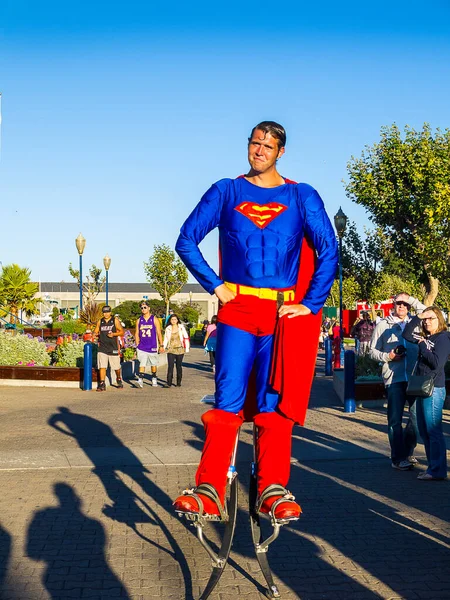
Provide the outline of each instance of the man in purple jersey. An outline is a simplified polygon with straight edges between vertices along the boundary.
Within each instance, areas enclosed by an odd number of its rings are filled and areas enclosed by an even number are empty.
[[[154,317],[151,313],[148,304],[144,301],[140,302],[141,316],[136,323],[135,337],[137,348],[137,357],[139,364],[138,386],[143,389],[143,376],[147,365],[151,365],[152,381],[152,385],[157,387],[157,380],[158,352],[164,352],[164,348],[159,319]]]

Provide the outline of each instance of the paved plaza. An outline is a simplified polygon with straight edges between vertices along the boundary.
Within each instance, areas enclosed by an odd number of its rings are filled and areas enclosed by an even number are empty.
[[[194,348],[185,360],[183,387],[168,389],[146,385],[142,391],[129,382],[122,391],[112,388],[102,394],[71,389],[0,387],[0,599],[9,600],[126,598],[130,600],[170,599],[198,599],[211,571],[209,558],[194,536],[194,531],[173,514],[171,503],[181,489],[193,483],[203,436],[200,417],[209,407],[199,402],[204,395],[213,393],[213,378],[202,350]],[[417,474],[425,468],[423,446],[416,448],[420,464],[414,471],[399,472],[390,468],[385,408],[359,408],[355,414],[345,414],[333,390],[331,378],[324,377],[320,358],[305,428],[294,428],[291,487],[304,511],[300,521],[284,529],[269,551],[269,560],[283,599],[313,600],[450,599],[450,483],[417,481]],[[230,560],[212,600],[264,599],[264,587],[251,542],[247,505],[248,465],[251,455],[252,428],[243,426],[238,459],[240,490],[238,525]],[[445,433],[450,434],[450,412],[445,410]],[[210,526],[210,537],[216,541],[219,528]]]

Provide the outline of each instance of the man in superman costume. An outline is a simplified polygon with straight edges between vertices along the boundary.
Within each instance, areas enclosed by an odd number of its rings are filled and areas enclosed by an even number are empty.
[[[253,420],[258,432],[256,445],[258,498],[257,510],[284,521],[300,517],[301,509],[286,488],[290,471],[292,425],[304,423],[314,371],[321,321],[321,309],[329,293],[337,268],[337,246],[334,232],[319,195],[312,187],[285,179],[277,171],[276,162],[284,154],[286,139],[285,129],[275,122],[268,121],[258,124],[252,131],[248,145],[249,173],[238,178],[220,180],[209,189],[183,225],[176,246],[177,252],[190,271],[204,288],[217,296],[221,304],[218,315],[215,383],[215,407],[202,416],[206,436],[194,490],[187,490],[173,502],[178,513],[225,516],[223,511],[227,473],[239,428],[244,420]],[[220,245],[220,277],[207,263],[197,246],[214,227],[219,227]]]

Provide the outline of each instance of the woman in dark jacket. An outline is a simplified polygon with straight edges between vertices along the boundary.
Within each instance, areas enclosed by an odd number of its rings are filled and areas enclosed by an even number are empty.
[[[428,462],[428,469],[417,477],[421,480],[439,480],[446,479],[447,474],[446,446],[442,428],[442,414],[446,393],[444,368],[450,353],[450,339],[442,312],[436,306],[431,306],[410,321],[404,329],[403,336],[407,341],[418,344],[418,359],[414,374],[419,375],[430,375],[434,377],[434,389],[432,395],[428,397],[418,397],[416,400],[418,428],[424,444]],[[421,333],[413,332],[418,325]]]

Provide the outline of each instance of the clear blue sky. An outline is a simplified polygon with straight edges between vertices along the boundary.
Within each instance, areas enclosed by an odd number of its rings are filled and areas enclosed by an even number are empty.
[[[441,129],[450,126],[450,5],[449,1],[345,2],[201,2],[105,1],[3,0],[0,9],[0,90],[3,94],[2,151],[0,166],[0,261],[30,267],[35,280],[71,281],[66,265],[79,261],[74,241],[81,230],[87,240],[83,265],[100,264],[106,252],[112,258],[110,281],[145,281],[142,264],[152,252],[154,243],[174,245],[182,222],[211,183],[223,177],[233,177],[246,171],[246,140],[252,126],[265,118],[282,122],[289,136],[285,155],[279,163],[280,173],[318,188],[331,217],[341,207],[362,226],[368,222],[364,211],[346,199],[343,186],[348,159],[378,139],[380,126],[393,123],[420,128],[424,120]],[[216,267],[217,237],[211,234],[202,246],[206,258]]]

